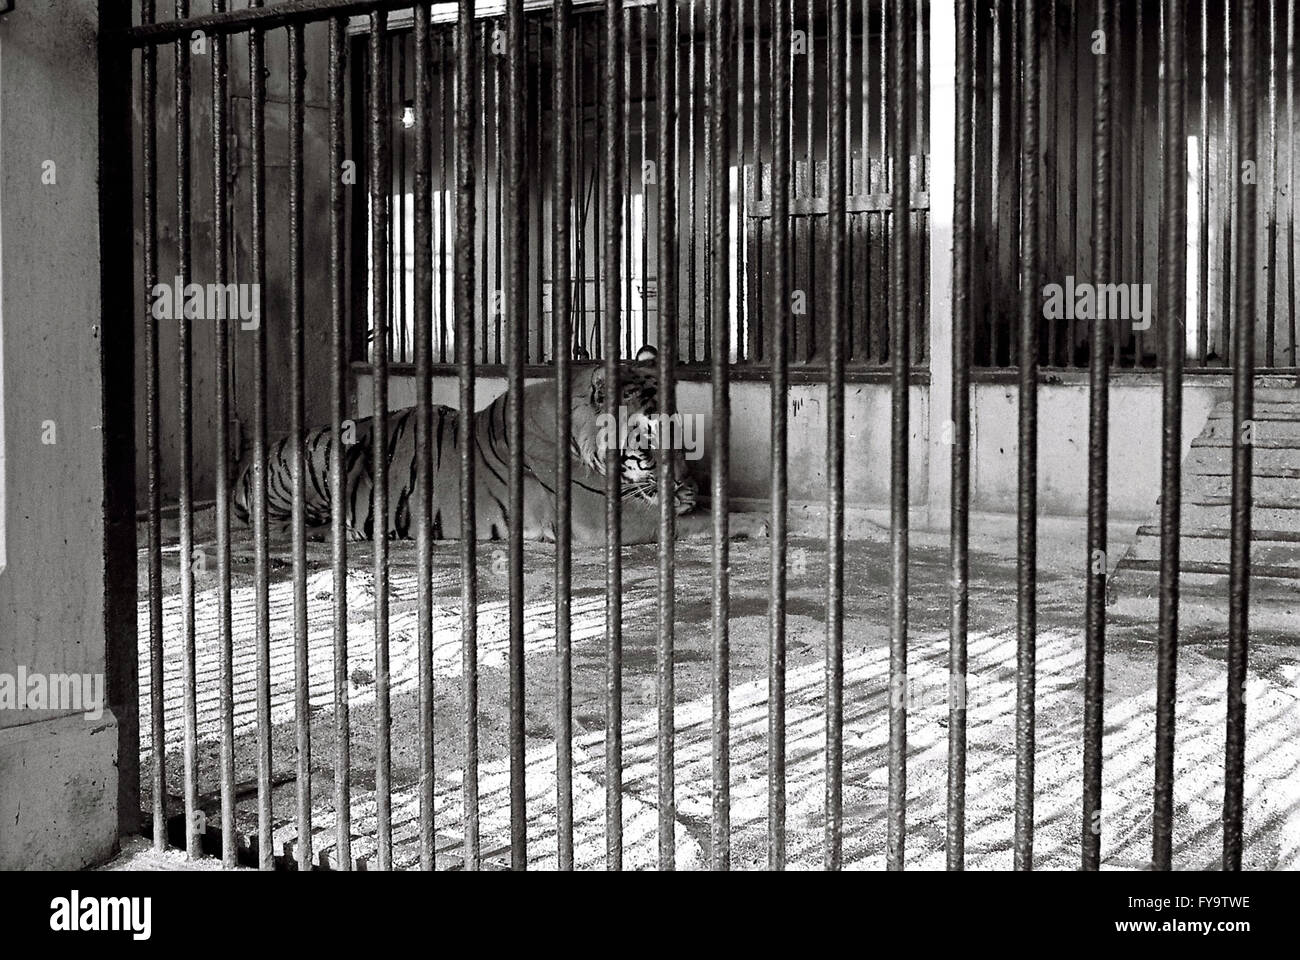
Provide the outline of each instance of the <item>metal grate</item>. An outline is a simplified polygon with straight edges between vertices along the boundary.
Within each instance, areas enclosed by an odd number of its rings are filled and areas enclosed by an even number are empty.
[[[909,640],[909,378],[925,338],[924,272],[910,243],[887,244],[887,315],[862,326],[864,303],[855,299],[853,114],[871,127],[871,103],[850,97],[858,10],[882,17],[881,162],[893,173],[867,206],[896,225],[916,217],[925,173],[912,159],[924,113],[914,89],[919,4],[830,2],[807,9],[824,18],[826,192],[815,206],[800,193],[796,61],[772,52],[789,50],[799,29],[798,0],[773,0],[746,20],[735,0],[661,2],[628,15],[621,0],[580,18],[569,0],[529,27],[523,0],[507,0],[496,52],[468,0],[457,5],[453,28],[435,24],[448,5],[414,4],[408,70],[394,71],[393,0],[295,0],[191,17],[187,0],[177,0],[174,20],[156,23],[153,0],[125,37],[140,53],[144,290],[159,281],[159,52],[173,46],[177,230],[174,237],[180,281],[209,269],[194,263],[191,44],[199,33],[211,44],[212,278],[222,285],[235,275],[227,257],[233,205],[227,188],[233,120],[226,110],[232,42],[246,42],[251,256],[239,271],[255,285],[265,317],[269,231],[287,211],[289,420],[295,437],[304,427],[308,361],[305,90],[308,27],[328,29],[329,418],[337,438],[346,419],[355,297],[372,332],[375,512],[386,517],[390,373],[408,355],[414,371],[421,866],[432,868],[440,844],[433,817],[432,375],[438,363],[453,363],[460,406],[460,648],[464,723],[463,864],[482,866],[478,660],[479,553],[473,452],[475,378],[499,358],[506,381],[510,864],[529,862],[524,789],[523,377],[539,359],[555,374],[558,437],[569,433],[570,344],[589,342],[604,365],[610,416],[635,319],[658,348],[664,413],[672,414],[680,362],[708,363],[713,421],[711,635],[711,866],[731,866],[729,494],[731,377],[745,363],[770,377],[772,455],[768,674],[768,866],[786,866],[787,401],[791,372],[822,358],[827,408],[824,866],[844,863],[845,382],[868,327],[871,362],[887,362],[891,387],[890,694],[905,689]],[[1013,70],[1019,433],[1014,864],[1033,867],[1037,650],[1036,505],[1044,111],[1039,0],[996,4]],[[979,214],[985,207],[975,186],[985,104],[975,96],[985,63],[977,0],[957,0],[947,866],[962,869],[966,850],[966,708],[972,348],[982,319]],[[1188,23],[1181,0],[1165,0],[1159,53],[1163,190],[1159,204],[1164,402],[1157,725],[1153,806],[1155,867],[1170,868],[1188,198],[1185,193]],[[1240,428],[1252,419],[1256,308],[1256,231],[1234,233],[1232,547],[1229,597],[1224,867],[1240,868],[1252,449]],[[252,331],[258,829],[260,867],[273,867],[267,324]],[[618,450],[605,449],[605,725],[606,866],[622,867],[623,855],[623,566]],[[346,512],[342,443],[330,449],[335,849],[341,866],[352,865]],[[574,783],[570,462],[560,457],[555,542],[557,833],[561,868],[572,868]],[[313,867],[306,553],[306,471],[302,444],[290,444],[297,843],[299,869]],[[661,495],[658,532],[656,679],[659,867],[674,867],[674,512],[671,498]],[[1088,562],[1081,864],[1099,866],[1106,565]],[[376,866],[393,866],[389,541],[373,539]],[[229,473],[216,472],[222,852],[236,863]],[[1118,76],[1109,57],[1094,76],[1091,259],[1097,277],[1114,277]],[[146,316],[150,699],[163,703],[158,319]],[[1095,322],[1084,334],[1090,353],[1088,560],[1105,555],[1109,378],[1114,332]],[[201,852],[197,698],[213,680],[196,670],[193,569],[181,562],[185,843],[192,856]],[[762,184],[764,287],[743,303],[764,318],[715,322],[733,316],[733,195]],[[656,323],[627,296],[629,243],[649,252],[645,214],[627,216],[628,186],[636,181],[635,158],[657,163]],[[824,218],[825,319],[810,355],[791,306],[802,213]],[[287,43],[287,210],[268,210],[268,43]],[[906,696],[890,697],[887,864],[901,869],[906,845],[908,716]],[[770,111],[770,178],[733,179],[736,145],[743,137],[738,77],[771,72],[754,128]],[[189,318],[179,318],[180,556],[193,553],[191,405],[195,381]],[[1258,60],[1238,50],[1232,59],[1233,151],[1256,155]],[[336,173],[363,147],[366,284],[348,277],[348,185]],[[393,206],[394,82],[410,102],[410,225],[406,205]],[[164,710],[152,710],[154,839],[167,837]],[[594,183],[602,200],[590,268],[621,282],[588,288],[577,199]],[[549,231],[529,233],[530,172],[541,158],[557,174],[547,181]],[[500,256],[484,259],[484,180],[500,177]],[[228,429],[230,346],[220,325],[214,371],[220,432]],[[633,133],[628,92],[636,83],[643,103],[653,82],[656,111],[639,116],[640,153],[623,145]],[[1256,0],[1234,0],[1234,38],[1261,38]],[[506,294],[498,327],[478,313],[490,266]],[[484,121],[487,57],[500,57],[499,125]],[[554,294],[548,329],[529,270],[550,257]],[[534,83],[528,39],[545,37],[553,67]],[[682,175],[682,141],[704,137],[702,168]],[[349,141],[349,65],[366,76]],[[583,115],[586,88],[600,105],[600,131],[590,144]],[[1256,190],[1240,189],[1237,216],[1255,223]],[[1097,0],[1098,29],[1115,29],[1114,0]],[[683,228],[682,182],[703,204]],[[454,179],[434,187],[436,163],[454,153]],[[598,76],[580,53],[596,39],[604,53]],[[365,35],[349,44],[349,17],[367,16]],[[485,165],[486,136],[500,137],[499,161]],[[670,465],[659,463],[659,488],[671,488]],[[684,45],[655,45],[651,37],[684,36]],[[683,111],[701,110],[700,125],[679,123]]]

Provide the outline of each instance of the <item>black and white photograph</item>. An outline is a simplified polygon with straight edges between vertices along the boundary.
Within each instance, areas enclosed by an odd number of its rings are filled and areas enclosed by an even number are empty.
[[[959,873],[1054,872],[1075,896],[1107,890],[1080,936],[1197,935],[1240,944],[1259,902],[1234,880],[1164,882],[1158,874],[1300,871],[1300,378],[1296,211],[1297,0],[0,0],[0,871],[34,871],[32,929],[150,940],[149,905],[113,889],[228,897],[260,872],[901,871],[965,892]],[[381,881],[356,876],[313,908],[338,911]],[[267,878],[257,897],[312,897],[301,880]]]

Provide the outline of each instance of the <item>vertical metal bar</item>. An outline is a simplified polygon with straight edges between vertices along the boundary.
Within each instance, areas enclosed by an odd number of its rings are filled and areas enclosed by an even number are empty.
[[[689,12],[688,41],[688,120],[687,151],[688,163],[687,178],[689,227],[687,233],[687,275],[689,335],[688,342],[688,362],[693,365],[697,362],[698,307],[697,290],[697,241],[698,225],[696,208],[697,198],[696,180],[697,70],[696,0],[686,0]]]
[[[718,66],[705,90],[709,109],[708,138],[711,230],[709,299],[710,303],[713,455],[712,465],[713,575],[712,626],[713,646],[712,789],[712,863],[715,870],[730,869],[730,808],[729,581],[730,396],[729,389],[729,285],[726,280],[729,255],[729,102],[731,80],[728,68],[733,38],[732,0],[714,0],[711,45],[712,63]]]
[[[1047,114],[1044,122],[1047,132],[1049,161],[1046,166],[1045,193],[1048,199],[1045,212],[1045,239],[1043,253],[1044,263],[1050,271],[1056,272],[1057,224],[1057,195],[1056,191],[1059,135],[1057,102],[1060,87],[1059,78],[1060,58],[1058,54],[1058,3],[1052,2],[1048,12],[1048,41],[1045,46],[1047,57],[1044,67],[1044,94],[1047,100]],[[1060,360],[1058,342],[1058,323],[1054,320],[1047,324],[1048,343],[1046,355],[1048,366],[1071,366],[1073,358],[1067,355],[1065,363]]]
[[[328,81],[329,86],[331,343],[331,428],[335,441],[330,448],[331,535],[331,564],[333,572],[333,659],[334,691],[336,868],[351,871],[351,831],[349,678],[347,643],[347,545],[344,451],[341,441],[347,401],[348,361],[347,281],[343,266],[345,215],[342,173],[345,156],[344,140],[346,20],[339,18],[330,19]]]
[[[488,350],[492,341],[489,330],[489,320],[494,313],[488,288],[491,265],[489,257],[489,238],[491,223],[487,207],[492,180],[489,174],[489,151],[491,144],[488,134],[488,62],[485,58],[478,73],[479,91],[479,127],[482,131],[481,154],[479,158],[483,182],[483,208],[480,249],[480,261],[482,268],[480,305],[482,329],[482,362],[490,363]],[[489,31],[492,25],[485,19],[478,27],[478,41],[481,48],[487,50],[492,41]]]
[[[160,473],[160,393],[157,319],[145,309],[145,370],[148,515],[147,554],[149,603],[151,791],[153,846],[159,851],[167,845],[167,795],[160,513],[161,484]],[[157,173],[156,131],[157,125],[157,46],[149,45],[142,49],[141,72],[142,111],[143,273],[145,304],[158,282]],[[141,23],[152,23],[155,18],[155,0],[141,0]]]
[[[946,842],[948,870],[964,870],[967,735],[966,685],[969,590],[970,393],[973,233],[972,199],[975,8],[977,0],[956,0],[956,134],[954,183],[952,393],[953,442],[951,472],[950,511],[949,737]]]
[[[771,63],[773,86],[771,203],[772,207],[772,246],[771,431],[771,511],[768,691],[768,865],[770,870],[784,870],[786,860],[786,660],[788,462],[788,350],[790,237],[789,218],[791,144],[791,33],[789,16],[794,0],[773,0]]]
[[[303,24],[297,23],[288,26],[290,188],[289,192],[290,352],[290,435],[293,439],[290,454],[292,507],[293,621],[294,634],[297,831],[296,853],[299,870],[312,869],[310,689],[306,582],[307,565],[305,523],[306,479],[304,457],[305,422],[304,397],[303,146],[304,110]]]
[[[552,153],[554,166],[552,214],[552,326],[556,379],[556,435],[563,447],[572,432],[569,359],[572,351],[571,310],[570,231],[571,182],[569,133],[574,121],[571,99],[572,12],[570,0],[553,0],[554,40]],[[556,456],[556,557],[555,580],[556,670],[557,827],[560,870],[574,869],[572,704],[571,583],[572,536],[571,459],[566,455]]]
[[[1233,251],[1237,215],[1239,154],[1237,140],[1234,134],[1234,84],[1233,19],[1234,9],[1231,4],[1224,3],[1224,55],[1225,61],[1223,95],[1223,150],[1222,154],[1227,211],[1223,217],[1224,257],[1222,292],[1222,313],[1224,330],[1221,338],[1222,354],[1226,363],[1232,356],[1232,318],[1234,304]]]
[[[1268,134],[1269,166],[1267,204],[1265,211],[1266,270],[1265,275],[1265,367],[1276,367],[1276,344],[1277,208],[1277,182],[1278,160],[1277,133],[1277,59],[1276,0],[1269,0],[1267,11],[1269,20],[1268,31]]]
[[[657,102],[658,234],[657,341],[660,405],[666,424],[676,422],[676,335],[678,311],[678,210],[676,156],[678,137],[678,17],[676,0],[657,0]],[[658,727],[657,732],[658,790],[658,863],[661,870],[675,869],[675,808],[674,733],[675,557],[676,517],[673,492],[676,480],[671,457],[660,452],[658,481],[660,514],[659,531],[657,682]]]
[[[464,864],[467,871],[480,868],[477,613],[477,556],[475,507],[474,406],[475,187],[474,146],[475,116],[474,90],[478,61],[476,55],[475,0],[459,0],[456,42],[456,174],[457,178],[455,276],[456,349],[458,360],[459,402],[461,547],[461,621],[465,722],[465,771],[463,779],[464,835]]]
[[[647,279],[649,270],[649,222],[651,212],[649,206],[649,192],[646,174],[648,157],[648,124],[649,82],[648,29],[650,9],[648,5],[641,8],[639,15],[640,101],[639,107],[640,119],[640,137],[639,158],[641,163],[639,181],[642,196],[640,277],[641,293],[641,345],[649,345],[649,327]]]
[[[431,371],[432,303],[433,260],[431,210],[431,139],[430,10],[427,5],[416,5],[414,27],[416,141],[415,148],[414,251],[415,316],[414,357],[416,368],[416,505],[415,509],[416,535],[417,618],[419,674],[420,732],[420,836],[421,868],[427,871],[435,869],[435,829],[434,710],[432,648],[432,542],[433,538],[432,453],[433,420]]]
[[[390,262],[393,266],[387,273],[390,280],[390,308],[395,315],[396,325],[389,325],[389,358],[395,357],[399,362],[411,359],[406,353],[410,320],[407,309],[406,298],[408,283],[405,268],[407,261],[406,231],[407,225],[406,205],[404,199],[408,192],[407,183],[409,168],[405,136],[398,136],[396,151],[390,151],[390,179],[395,181],[389,196],[399,198],[391,217],[390,228]],[[407,79],[406,34],[398,33],[388,37],[390,90],[388,111],[394,119],[402,116],[407,98]],[[392,95],[393,75],[396,75],[396,99]],[[396,246],[396,256],[391,252]]]
[[[179,380],[178,388],[179,446],[179,491],[180,589],[183,653],[183,749],[186,847],[189,858],[196,858],[202,855],[197,786],[197,706],[195,646],[192,455],[193,447],[192,358],[192,318],[183,314],[178,318]],[[190,50],[188,39],[175,42],[175,130],[177,182],[177,274],[182,288],[189,283],[191,276],[191,246]],[[188,16],[188,0],[176,0],[175,17],[182,19]]]
[[[1019,482],[1017,592],[1018,599],[1017,648],[1015,866],[1018,870],[1032,869],[1034,786],[1036,633],[1038,338],[1040,288],[1038,252],[1039,234],[1039,88],[1037,30],[1038,0],[1022,0],[1020,8],[1021,49],[1023,68],[1020,161],[1020,197],[1023,226],[1020,235],[1019,439],[1018,474]]]
[[[1083,796],[1081,830],[1081,857],[1084,870],[1099,870],[1101,845],[1102,761],[1106,584],[1108,572],[1107,537],[1108,485],[1110,319],[1096,319],[1092,328],[1090,342],[1089,465],[1085,643]],[[1098,57],[1094,87],[1092,275],[1097,284],[1109,283],[1113,272],[1110,217],[1112,141],[1111,56]],[[1112,23],[1113,0],[1098,0],[1098,28],[1104,30]]]
[[[622,123],[624,73],[622,55],[624,32],[622,0],[605,0],[603,100],[606,112],[603,165],[605,173],[605,216],[601,272],[604,282],[605,305],[604,348],[604,413],[611,423],[617,416],[620,396],[619,338],[622,312],[619,277],[622,237],[623,160],[619,139]],[[606,659],[606,862],[609,870],[622,870],[622,644],[621,495],[619,443],[610,443],[603,452],[605,473],[606,567]]]
[[[1227,718],[1226,724],[1223,864],[1225,870],[1240,870],[1242,854],[1246,691],[1248,651],[1250,554],[1254,425],[1254,403],[1256,244],[1255,229],[1257,202],[1254,184],[1244,185],[1240,193],[1240,228],[1238,233],[1236,290],[1235,347],[1233,378],[1233,446],[1228,637]],[[1237,103],[1237,136],[1241,158],[1255,157],[1257,146],[1257,60],[1244,50],[1237,60],[1235,80]],[[1237,34],[1245,44],[1257,36],[1256,0],[1241,0],[1237,5]]]
[[[369,139],[371,251],[371,300],[374,325],[371,464],[372,482],[371,526],[375,596],[375,773],[377,865],[380,870],[390,870],[392,855],[391,788],[391,718],[389,664],[388,535],[389,527],[388,360],[390,307],[387,282],[390,272],[390,178],[391,124],[388,76],[387,12],[370,13],[369,56],[370,81],[368,111]]]
[[[631,8],[624,8],[622,15],[625,41],[622,54],[624,79],[623,94],[623,111],[618,128],[627,170],[627,186],[620,196],[624,221],[622,266],[619,274],[626,314],[620,321],[623,331],[624,355],[631,359],[635,352],[632,335],[632,266],[633,260],[632,237],[632,189],[633,175],[630,128],[632,72],[631,62],[632,42],[631,36],[633,17]]]
[[[839,870],[842,864],[843,716],[844,464],[844,421],[845,273],[847,202],[845,178],[846,157],[847,63],[845,4],[836,2],[830,5],[828,48],[828,145],[829,321],[827,350],[828,372],[827,399],[827,607],[825,669],[826,774],[824,864],[827,870]],[[896,244],[905,234],[895,236]]]
[[[1198,312],[1197,325],[1199,366],[1208,365],[1209,343],[1209,267],[1210,257],[1209,234],[1210,221],[1209,206],[1209,138],[1208,134],[1209,66],[1208,52],[1209,36],[1208,0],[1201,0],[1200,19],[1200,87],[1198,179],[1199,184],[1198,263],[1198,281],[1197,296]]]
[[[266,323],[259,320],[253,343],[254,389],[253,457],[254,505],[253,520],[257,666],[258,789],[258,848],[259,868],[266,871],[274,868],[273,834],[272,751],[270,660],[269,577],[267,487],[267,394]],[[256,27],[249,32],[251,209],[250,225],[252,270],[260,318],[265,318],[266,242],[266,98],[265,33]],[[252,6],[262,6],[261,0],[253,0]]]
[[[735,124],[736,152],[734,162],[736,177],[736,257],[723,281],[729,286],[735,280],[736,296],[726,315],[736,331],[736,342],[734,346],[737,362],[743,362],[750,354],[751,346],[747,315],[744,282],[745,253],[744,249],[746,196],[746,165],[746,117],[744,105],[745,74],[744,70],[745,0],[737,0],[735,12],[736,24],[736,45],[734,65],[730,62],[718,65],[721,70],[735,70]]]
[[[1070,158],[1068,220],[1070,256],[1069,263],[1070,270],[1077,276],[1079,272],[1078,229],[1079,209],[1079,110],[1068,110],[1069,118],[1069,152]],[[1072,41],[1070,45],[1072,61],[1071,74],[1071,103],[1078,103],[1080,94],[1079,86],[1080,58],[1085,45],[1083,32],[1079,29],[1081,20],[1078,0],[1070,0],[1070,22]],[[1137,102],[1141,111],[1141,23],[1143,3],[1138,3],[1137,56],[1138,83],[1137,88]],[[1078,337],[1076,321],[1072,315],[1067,327],[1067,336],[1071,357],[1077,349]],[[1137,139],[1139,152],[1145,137],[1145,131]],[[1121,38],[1115,37],[1116,44]]]
[[[225,319],[215,326],[215,492],[219,670],[219,691],[221,733],[220,762],[221,819],[223,864],[227,869],[237,867],[234,778],[234,736],[233,651],[231,625],[230,524],[229,515],[230,465],[229,328]],[[214,280],[222,289],[229,281],[227,244],[229,238],[227,109],[228,87],[227,37],[223,34],[211,37],[213,189],[213,232]],[[225,12],[225,0],[214,0],[213,13]]]
[[[1295,0],[1287,0],[1286,55],[1287,96],[1286,105],[1287,127],[1287,176],[1285,181],[1288,209],[1287,222],[1287,305],[1289,332],[1288,340],[1291,351],[1290,365],[1295,367],[1300,360],[1300,351],[1297,344],[1297,326],[1295,231],[1295,70],[1296,6]]]
[[[909,385],[911,349],[908,316],[911,286],[911,269],[908,230],[911,197],[910,156],[912,137],[913,30],[914,26],[912,0],[891,0],[889,113],[892,172],[889,311],[892,409],[891,414],[891,585],[887,869],[902,870],[904,863],[906,796],[907,648],[908,644],[909,470],[910,406]]]
[[[1155,869],[1170,869],[1173,811],[1173,776],[1180,553],[1182,375],[1185,350],[1186,219],[1185,56],[1184,7],[1181,0],[1164,0],[1160,100],[1165,138],[1161,146],[1163,165],[1161,205],[1159,313],[1165,320],[1163,347],[1163,396],[1159,626],[1157,661],[1157,709],[1153,827],[1153,860]]]
[[[524,232],[525,200],[523,192],[523,166],[526,148],[523,139],[525,85],[523,0],[508,0],[506,7],[506,111],[504,135],[506,154],[504,211],[509,211],[509,223],[504,225],[506,337],[508,483],[509,675],[509,713],[511,856],[512,870],[525,870],[527,865],[527,822],[525,768],[525,677],[523,621],[523,496],[524,342],[527,330],[527,303],[524,286],[526,239]]]

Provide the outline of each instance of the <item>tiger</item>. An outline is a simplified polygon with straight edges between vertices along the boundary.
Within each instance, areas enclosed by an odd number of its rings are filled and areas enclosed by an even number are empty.
[[[390,411],[388,418],[388,517],[377,523],[372,497],[373,416],[354,421],[343,453],[345,529],[351,540],[371,540],[382,527],[389,539],[412,539],[417,525],[416,407]],[[571,474],[571,535],[575,544],[605,543],[604,453],[599,426],[605,403],[606,374],[603,365],[575,369],[570,381],[571,434],[568,446]],[[673,500],[678,536],[688,538],[712,534],[712,515],[697,513],[698,485],[686,472],[683,452],[642,446],[625,447],[620,453],[622,542],[628,544],[657,542],[659,524],[658,455],[671,456],[673,463]],[[557,462],[554,380],[544,380],[524,387],[524,486],[523,539],[554,542],[558,523],[554,482]],[[509,536],[507,393],[474,415],[476,539],[502,540]],[[434,404],[431,418],[433,539],[458,539],[461,533],[459,410]],[[330,460],[336,438],[330,425],[310,429],[305,436],[305,524],[315,527],[329,524],[331,516]],[[621,403],[627,410],[627,424],[647,427],[643,435],[655,435],[654,416],[658,411],[658,376],[652,363],[620,362]],[[267,520],[282,523],[292,519],[291,435],[269,444],[267,456]],[[255,463],[247,455],[236,469],[231,512],[247,525],[252,512]],[[738,513],[729,522],[732,537],[765,537],[766,522]]]

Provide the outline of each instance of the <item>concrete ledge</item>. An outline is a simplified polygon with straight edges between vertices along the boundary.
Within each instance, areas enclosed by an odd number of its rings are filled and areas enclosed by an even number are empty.
[[[117,845],[117,718],[107,710],[101,718],[92,722],[80,714],[64,715],[0,729],[0,870],[77,869],[109,859]]]

